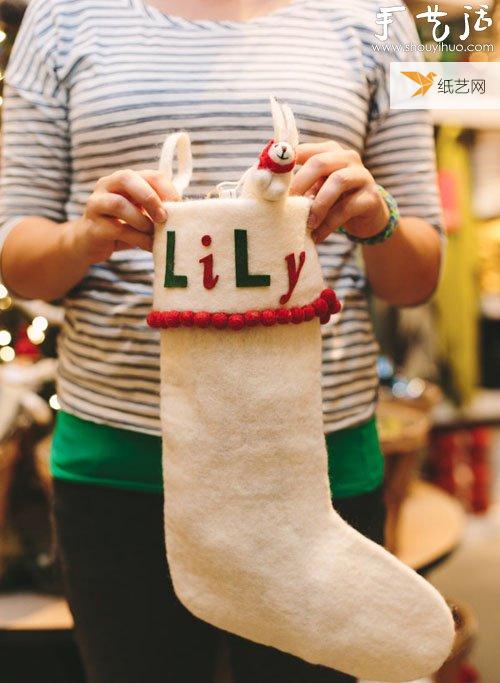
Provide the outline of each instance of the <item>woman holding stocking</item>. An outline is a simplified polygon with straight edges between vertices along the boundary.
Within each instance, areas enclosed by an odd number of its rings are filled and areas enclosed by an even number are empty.
[[[315,242],[327,288],[335,288],[344,310],[322,327],[323,422],[334,507],[346,521],[376,543],[383,543],[384,510],[381,492],[383,464],[374,421],[377,387],[375,342],[366,301],[366,286],[394,306],[422,303],[436,287],[440,261],[440,212],[435,181],[432,128],[425,111],[390,111],[388,99],[388,68],[391,52],[373,50],[377,5],[369,0],[356,0],[347,7],[323,0],[31,0],[6,73],[3,130],[1,273],[5,286],[23,298],[65,299],[66,317],[59,345],[58,416],[51,459],[55,488],[54,513],[67,593],[89,683],[184,681],[211,681],[220,631],[187,612],[172,592],[163,545],[163,504],[159,396],[159,336],[145,324],[152,305],[154,224],[163,224],[181,196],[166,173],[155,170],[165,133],[189,128],[195,165],[188,197],[204,196],[218,181],[235,181],[254,163],[269,136],[269,93],[291,104],[301,133],[290,194],[311,199],[308,226]],[[228,643],[235,683],[348,681],[354,678],[231,634]],[[390,38],[393,43],[418,41],[407,10],[394,14]],[[229,490],[252,478],[252,471],[239,470],[239,480],[224,482]],[[360,242],[365,266],[362,273],[355,254]]]

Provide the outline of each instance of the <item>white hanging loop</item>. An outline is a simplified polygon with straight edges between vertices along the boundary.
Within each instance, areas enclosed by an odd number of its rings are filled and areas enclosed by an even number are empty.
[[[171,134],[166,138],[161,151],[159,165],[159,170],[163,172],[172,183],[181,196],[182,196],[189,185],[192,174],[192,160],[191,145],[189,135],[183,131]],[[173,176],[173,164],[175,154],[177,157],[177,172]]]

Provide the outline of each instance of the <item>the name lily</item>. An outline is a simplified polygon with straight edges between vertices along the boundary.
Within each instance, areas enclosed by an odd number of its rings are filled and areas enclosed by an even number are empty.
[[[254,273],[249,270],[248,237],[247,230],[234,229],[235,278],[236,287],[268,287],[271,283],[271,275]],[[175,253],[176,235],[175,231],[167,231],[166,260],[166,265],[164,287],[169,288],[188,288],[188,276],[175,273]],[[293,253],[287,254],[284,258],[288,279],[287,291],[282,294],[279,299],[280,305],[285,305],[290,299],[299,279],[305,260],[306,255],[303,250],[297,256]],[[219,281],[219,274],[214,273],[214,256],[212,252],[200,258],[199,262],[202,267],[202,276],[204,289],[210,290],[216,287]],[[204,235],[201,239],[201,245],[207,250],[212,244],[211,235]]]

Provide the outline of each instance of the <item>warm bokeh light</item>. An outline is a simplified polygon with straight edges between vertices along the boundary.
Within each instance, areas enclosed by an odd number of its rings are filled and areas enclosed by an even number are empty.
[[[12,301],[11,297],[7,296],[2,297],[4,298],[0,298],[0,310],[8,310],[12,305]]]
[[[32,325],[30,325],[27,329],[26,333],[30,341],[34,344],[41,344],[45,339],[45,335],[43,331],[37,328]]]
[[[0,346],[6,346],[10,344],[12,339],[11,333],[7,330],[0,330]]]
[[[8,291],[4,285],[2,284],[0,284],[0,299],[2,299],[8,296]]]
[[[422,379],[418,378],[413,378],[408,382],[407,389],[407,393],[410,398],[419,398],[423,393],[425,389],[426,385]]]
[[[13,361],[16,355],[14,349],[10,346],[5,346],[0,349],[0,359],[5,362],[8,362]]]
[[[33,319],[32,323],[32,327],[33,327],[38,330],[43,332],[47,329],[48,325],[48,320],[43,316],[37,316]]]
[[[59,410],[60,406],[57,394],[55,394],[50,397],[49,402],[50,407],[55,410]]]

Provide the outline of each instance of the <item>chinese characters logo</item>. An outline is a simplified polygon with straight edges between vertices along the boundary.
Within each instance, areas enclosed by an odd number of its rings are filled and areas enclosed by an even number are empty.
[[[474,78],[470,79],[462,78],[440,78],[437,84],[437,92],[440,94],[486,94],[486,80]],[[401,74],[418,84],[419,86],[411,96],[412,97],[423,96],[432,86],[438,74],[431,71],[426,75],[418,71],[401,71]]]
[[[441,19],[447,16],[448,12],[440,10],[436,3],[433,8],[428,4],[426,11],[416,15],[416,19],[425,19],[428,23],[433,25],[432,32],[433,40],[438,43],[444,42],[450,33],[450,28],[448,24],[444,23]],[[376,15],[375,24],[382,27],[381,32],[373,34],[379,41],[384,42],[388,39],[389,33],[389,27],[394,21],[394,14],[398,12],[403,12],[407,10],[406,5],[393,5],[395,6],[382,7]],[[492,18],[488,16],[488,5],[482,3],[478,9],[474,10],[474,14],[477,15],[473,24],[473,29],[476,33],[484,31],[492,26],[493,22]],[[471,18],[470,13],[473,9],[472,5],[464,4],[464,29],[459,37],[461,41],[467,40],[471,33]]]

